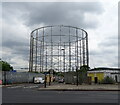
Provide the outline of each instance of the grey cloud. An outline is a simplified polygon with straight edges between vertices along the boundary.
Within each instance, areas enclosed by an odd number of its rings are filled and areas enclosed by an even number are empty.
[[[28,49],[29,51],[29,40],[26,39],[22,37],[18,36],[14,37],[16,36],[13,36],[17,34],[18,33],[13,33],[15,34],[10,36],[8,36],[10,32],[11,33],[10,29],[8,32],[4,33],[4,37],[3,35],[2,40],[3,52],[5,48],[11,49],[12,56],[17,56],[15,55],[22,56],[23,56],[24,59],[26,55],[27,56],[29,54]]]
[[[101,42],[98,44],[98,46],[103,47],[110,47],[114,46],[118,47],[118,38],[114,36],[115,37],[110,37],[105,39]]]
[[[84,13],[88,12],[97,13],[97,12],[100,13],[101,7],[100,9],[100,4],[98,3],[93,4],[91,3],[54,3],[49,5],[44,3],[42,7],[44,7],[44,9],[38,8],[36,9],[35,7],[29,14],[29,20],[27,21],[27,25],[31,26],[31,25],[43,23],[47,25],[54,24],[67,24],[71,25],[80,26],[85,28],[89,28],[86,26],[88,26],[84,19]],[[92,27],[96,27],[96,23],[92,23],[91,26]]]
[[[15,13],[15,15],[19,15],[22,11],[21,19],[22,17],[25,21],[25,24],[29,26],[30,27],[36,24],[38,25],[42,23],[46,25],[63,24],[78,26],[84,28],[93,28],[97,27],[96,22],[88,23],[84,20],[84,14],[87,13],[98,14],[98,15],[102,13],[103,11],[102,5],[98,2],[88,3],[90,2],[82,2],[76,3],[70,2],[66,3],[68,2],[61,3],[61,2],[52,3],[46,2],[48,3],[36,2],[38,3],[32,2],[28,2],[30,3],[5,3],[3,6],[3,11],[5,7],[5,12],[8,11],[12,10],[11,12]],[[6,8],[7,6],[7,10]],[[16,14],[15,12],[16,10]]]
[[[2,59],[8,62],[13,65],[14,65],[16,64],[14,63],[18,61],[12,61],[10,60],[13,59],[15,57],[21,57],[23,60],[28,61],[29,57],[29,40],[28,40],[22,36],[21,37],[22,32],[20,31],[19,30],[19,29],[16,31],[11,30],[11,28],[8,28],[8,29],[4,27],[3,31],[2,42],[2,51],[7,53],[3,54],[5,53],[2,54]]]
[[[97,57],[102,56],[108,56],[108,55],[112,56],[110,55],[115,56],[116,55],[116,51],[115,50],[107,49],[105,46],[104,48],[100,48],[100,50],[99,51],[95,51],[95,50],[89,52],[90,56],[99,56]]]
[[[95,55],[93,56],[101,54],[101,52],[93,50],[88,53],[91,55]]]
[[[24,46],[29,46],[29,43],[25,42],[16,41],[8,40],[6,41],[5,41],[1,44],[5,47],[8,47],[12,49],[12,48]]]
[[[110,66],[114,66],[112,65],[117,66],[117,62],[115,60],[114,62],[112,61],[107,60],[109,61],[106,60],[108,59],[115,59],[113,60],[118,59],[118,51],[117,53],[118,47],[118,41],[117,37],[113,36],[115,37],[109,37],[104,40],[103,40],[98,44],[99,50],[90,50],[90,56],[94,57],[92,56],[96,57],[94,56],[99,57],[101,58],[98,59],[102,58],[99,56],[105,57],[104,58],[106,61],[106,63],[109,62],[113,62],[114,63]]]
[[[112,67],[118,67],[118,51],[117,53],[118,45],[118,40],[117,36],[112,35],[114,36],[113,37],[109,37],[103,40],[98,44],[99,50],[90,50],[90,57],[91,59],[96,61],[97,62],[101,62],[97,64],[97,63],[93,65],[99,66],[103,66],[101,65],[107,64],[111,66]],[[94,62],[90,61],[91,65],[93,62],[96,63],[93,61]]]
[[[27,41],[22,42],[18,41],[20,42],[16,41],[11,41],[13,40],[5,42],[2,43],[3,49],[4,52],[4,48],[8,48],[11,49],[11,53],[12,53],[11,57],[14,56],[22,56],[24,60],[28,60],[29,50],[29,43],[25,42]],[[8,51],[8,53],[9,53],[9,52]],[[4,57],[3,56],[3,58],[4,58]]]

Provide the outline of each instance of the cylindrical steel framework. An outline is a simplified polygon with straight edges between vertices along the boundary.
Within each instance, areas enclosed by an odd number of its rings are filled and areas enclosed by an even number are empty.
[[[60,72],[75,71],[77,66],[79,69],[81,65],[82,66],[85,65],[89,66],[88,47],[88,35],[86,31],[80,28],[71,26],[60,25],[56,25],[54,26],[49,26],[41,27],[36,29],[31,32],[30,41],[30,52],[29,67],[29,71],[36,71],[41,72],[48,71],[51,69]]]

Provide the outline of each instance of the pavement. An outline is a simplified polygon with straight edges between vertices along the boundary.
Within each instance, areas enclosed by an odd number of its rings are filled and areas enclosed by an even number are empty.
[[[51,84],[50,86],[46,86],[46,88],[42,87],[37,89],[40,91],[120,91],[120,89],[118,85],[116,84],[117,85],[113,84],[94,84],[90,85],[84,84],[80,85],[76,86],[78,85],[65,84],[61,83],[62,84]]]
[[[42,91],[120,91],[120,88],[118,84],[94,84],[90,85],[86,84],[78,85],[79,86],[70,84],[58,83],[51,83],[50,87],[47,83],[46,87],[45,89],[44,84],[19,84],[5,85],[0,85],[0,87],[16,88],[22,87],[27,88],[37,88],[37,90]]]
[[[7,88],[22,88],[26,89],[29,88],[27,89],[32,88],[38,88],[42,87],[43,89],[44,85],[45,84],[40,84],[28,83],[25,83],[21,84],[14,84],[4,85],[0,85],[0,87]]]

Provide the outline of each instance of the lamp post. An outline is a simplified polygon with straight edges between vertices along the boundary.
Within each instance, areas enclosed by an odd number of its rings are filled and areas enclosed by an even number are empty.
[[[64,48],[60,50],[64,51],[63,52],[63,68],[65,74],[65,49]]]
[[[63,64],[64,76],[64,81],[65,79],[65,45],[64,43],[64,48],[62,49],[63,51]]]
[[[45,75],[44,87],[45,89],[46,87],[46,71],[44,75]]]
[[[53,69],[50,69],[49,72],[49,87],[51,84],[51,70]]]
[[[76,84],[78,87],[78,66],[76,66]]]

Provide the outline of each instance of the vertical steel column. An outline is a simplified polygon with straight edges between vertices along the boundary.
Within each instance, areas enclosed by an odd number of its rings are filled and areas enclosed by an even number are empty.
[[[37,70],[37,55],[38,43],[38,29],[36,32],[36,43],[35,47],[36,45],[36,49],[35,62],[35,73]]]
[[[76,27],[76,35],[77,47],[76,45],[77,49],[77,69],[78,67],[78,29]]]
[[[47,43],[46,45],[46,72],[47,70]]]
[[[65,42],[63,46],[64,46],[64,48],[60,50],[64,51],[63,52],[63,71],[65,72]]]
[[[82,64],[82,62],[81,51],[81,47],[82,49],[81,44],[81,39],[80,42],[80,68]]]
[[[60,54],[59,52],[60,56],[60,72],[61,70],[61,25],[60,28]]]
[[[83,53],[83,65],[85,65],[85,44],[84,39],[85,41],[83,30],[82,31],[82,41]]]
[[[30,50],[29,63],[29,72],[33,71],[32,70],[31,66],[32,68],[32,35],[31,33],[30,40]]]
[[[88,35],[86,31],[86,51],[87,63],[88,68],[89,66],[89,58],[88,45]]]
[[[71,48],[70,35],[70,26],[69,28],[69,71],[71,71]]]
[[[64,42],[64,46],[63,55],[64,55],[63,57],[64,61],[63,59],[64,70],[64,74],[65,72],[65,63],[66,65],[65,60],[65,44]]]
[[[43,30],[43,41],[42,48],[43,46],[42,53],[42,71],[43,73],[44,65],[44,27]]]
[[[58,71],[60,71],[59,68],[59,49],[60,51],[59,46],[59,42],[58,44]]]
[[[32,38],[32,64],[31,67],[33,72],[33,64],[34,58],[33,60],[34,55],[33,57],[34,49],[34,38]]]
[[[42,55],[41,57],[42,53],[41,55],[42,45],[42,41],[40,41],[40,73],[41,71],[42,60]]]
[[[39,67],[38,72],[40,72],[40,49],[41,45],[40,40],[40,34],[38,29],[38,65]]]
[[[77,87],[78,85],[79,80],[78,79],[79,78],[78,74],[79,76],[78,71],[78,29],[76,27],[76,43],[77,41],[76,45],[77,43],[76,48],[77,46],[76,50],[77,48],[76,54],[77,52],[76,57],[77,55],[77,61],[76,70],[77,76],[76,74],[77,80],[76,83],[77,81]]]
[[[76,66],[76,43],[75,41],[74,48],[74,58],[75,56],[74,60],[75,68]]]
[[[76,58],[77,54],[76,47],[77,43],[76,45],[77,41],[75,41],[75,46],[74,51],[75,49],[74,58],[75,56],[75,60],[74,64],[75,62],[75,68],[77,65],[77,56]]]
[[[52,34],[52,25],[51,27],[51,70],[53,67],[53,47]]]

